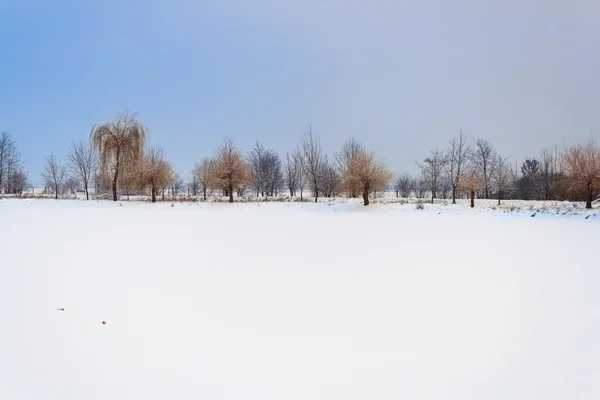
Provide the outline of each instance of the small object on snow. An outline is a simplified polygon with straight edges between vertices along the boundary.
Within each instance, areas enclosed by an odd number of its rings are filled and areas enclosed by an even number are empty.
[[[107,322],[105,319],[103,322],[102,320],[102,325],[106,325],[107,323]]]
[[[171,207],[174,207],[174,204],[172,202]]]
[[[590,215],[589,215],[585,218],[586,220],[590,218]]]
[[[533,213],[531,216],[532,218],[536,216],[536,213]]]
[[[57,311],[63,311],[66,309],[62,308],[57,308]]]

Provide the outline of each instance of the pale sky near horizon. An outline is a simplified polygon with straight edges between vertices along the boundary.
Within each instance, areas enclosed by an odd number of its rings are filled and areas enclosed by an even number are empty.
[[[271,0],[127,0],[0,0],[0,130],[11,132],[18,144],[33,184],[39,184],[44,157],[52,151],[64,160],[71,140],[86,139],[93,124],[111,119],[121,110],[135,110],[150,131],[151,143],[161,145],[181,175],[186,178],[197,160],[213,153],[223,139],[230,136],[245,151],[258,139],[281,154],[294,149],[309,122],[320,135],[325,149],[331,155],[348,138],[355,137],[377,152],[394,171],[416,171],[415,161],[422,160],[431,150],[444,148],[460,127],[472,136],[489,139],[514,163],[537,155],[541,148],[600,137],[598,113],[600,109],[600,2],[591,0],[554,1],[510,0],[501,1]]]

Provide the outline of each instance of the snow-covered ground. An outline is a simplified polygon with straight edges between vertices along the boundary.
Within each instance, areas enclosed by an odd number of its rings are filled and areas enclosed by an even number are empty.
[[[470,210],[464,206],[434,205],[418,211],[414,204],[377,204],[367,207],[351,203],[258,203],[222,204],[27,200],[0,200],[0,399],[113,400],[152,399],[251,399],[255,400],[362,399],[600,399],[600,273],[598,254],[600,219],[596,212],[542,213]]]

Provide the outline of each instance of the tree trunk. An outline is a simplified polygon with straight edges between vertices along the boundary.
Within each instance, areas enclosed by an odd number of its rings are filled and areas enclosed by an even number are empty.
[[[501,190],[499,190],[498,193],[498,204],[500,207],[501,203]]]
[[[162,201],[165,201],[165,188],[162,188]]]
[[[203,189],[203,200],[206,201],[207,197],[207,189],[205,186]]]
[[[303,189],[301,189],[300,192],[300,199],[302,202],[303,198]]]
[[[55,199],[58,199],[58,185],[55,185]]]
[[[84,182],[84,187],[86,196],[86,200],[89,200],[89,194],[87,181],[85,184]]]
[[[233,195],[233,185],[230,184],[228,188],[229,198],[229,203],[233,203],[234,202]]]
[[[486,181],[485,192],[485,198],[486,200],[489,199],[489,190],[487,182]]]
[[[586,202],[586,209],[592,209],[593,193],[592,187],[591,184],[588,183],[588,189],[587,187],[588,194]]]
[[[476,191],[472,190],[470,191],[471,207],[472,208],[476,207],[475,206],[475,192]]]
[[[156,189],[153,185],[151,191],[152,199],[152,203],[156,203]]]
[[[369,204],[369,192],[368,187],[365,187],[363,190],[362,196],[363,198],[364,206],[368,206]]]
[[[117,202],[117,181],[119,172],[117,168],[115,171],[114,178],[112,184],[113,197],[113,201]]]
[[[452,189],[452,204],[456,204],[456,186],[453,186]]]

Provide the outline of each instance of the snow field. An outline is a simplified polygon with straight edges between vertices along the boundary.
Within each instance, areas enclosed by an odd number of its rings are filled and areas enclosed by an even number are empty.
[[[163,204],[33,200],[0,200],[0,398],[11,399],[352,399],[600,399],[600,307],[598,255],[598,220],[573,219],[558,215],[531,219],[528,214],[474,213],[469,210],[430,208],[418,212],[413,205],[363,207],[358,204]]]

